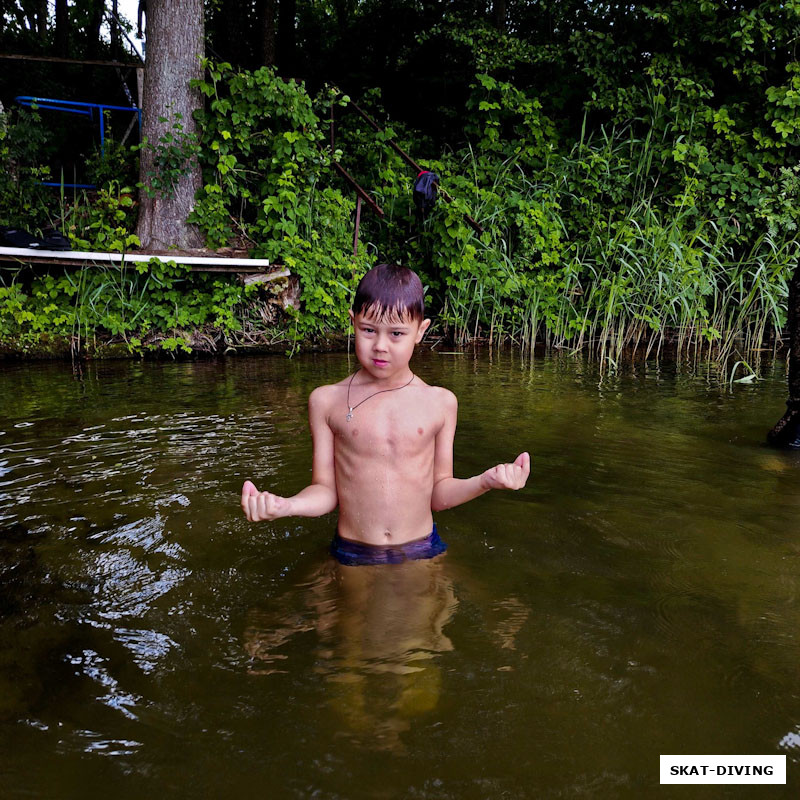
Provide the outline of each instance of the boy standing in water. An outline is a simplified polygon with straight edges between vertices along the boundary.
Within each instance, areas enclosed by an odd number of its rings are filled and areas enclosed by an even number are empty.
[[[258,490],[249,479],[242,487],[241,505],[249,521],[254,522],[289,516],[319,517],[339,507],[338,527],[331,549],[341,563],[351,565],[390,563],[433,557],[446,549],[433,524],[432,512],[458,506],[492,489],[523,489],[530,471],[530,455],[525,451],[512,463],[500,464],[466,480],[453,478],[453,444],[457,418],[457,398],[447,389],[426,385],[408,366],[414,350],[431,324],[424,316],[424,293],[419,277],[412,270],[397,265],[379,264],[361,279],[350,315],[355,329],[355,352],[361,368],[337,384],[318,387],[309,396],[309,416],[313,445],[312,483],[291,498]]]

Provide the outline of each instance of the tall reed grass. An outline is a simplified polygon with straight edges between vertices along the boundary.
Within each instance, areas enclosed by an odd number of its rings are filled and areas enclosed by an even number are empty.
[[[442,318],[448,331],[461,343],[481,337],[493,344],[508,339],[528,349],[541,342],[550,347],[589,352],[611,367],[625,357],[648,357],[668,350],[677,355],[708,358],[724,372],[761,347],[778,343],[785,320],[789,278],[797,263],[800,238],[789,226],[781,235],[765,221],[744,232],[735,221],[719,218],[713,205],[697,195],[691,175],[679,187],[662,188],[666,131],[651,131],[639,139],[628,129],[601,131],[594,141],[580,140],[569,154],[550,157],[536,169],[513,157],[489,170],[473,152],[462,153],[461,162],[448,165],[462,175],[462,190],[475,198],[473,211],[488,232],[482,237],[454,237],[454,246],[439,253],[435,268],[446,275]]]

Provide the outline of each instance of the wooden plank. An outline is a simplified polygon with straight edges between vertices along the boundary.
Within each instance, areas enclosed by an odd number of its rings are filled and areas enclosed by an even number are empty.
[[[129,253],[125,254],[76,251],[58,251],[24,248],[0,247],[0,261],[8,261],[26,264],[53,264],[78,267],[86,264],[120,266],[133,263],[146,263],[155,257],[163,262],[171,261],[189,266],[194,271],[201,271],[235,273],[264,273],[269,266],[274,269],[282,266],[273,264],[267,259],[254,259],[223,257],[189,256],[174,255]]]

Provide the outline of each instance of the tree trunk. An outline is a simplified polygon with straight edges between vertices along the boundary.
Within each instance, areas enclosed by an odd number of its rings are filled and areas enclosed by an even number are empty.
[[[506,27],[507,9],[506,0],[495,0],[493,4],[493,11],[492,11],[494,27],[500,31],[505,31]]]
[[[279,70],[283,77],[288,78],[293,76],[295,68],[296,30],[296,19],[297,9],[296,0],[280,0],[278,17],[277,58]]]
[[[789,287],[788,308],[788,327],[790,343],[788,381],[788,393],[787,410],[769,433],[767,439],[771,444],[781,447],[800,448],[800,265],[794,271]]]
[[[92,0],[90,7],[90,16],[88,26],[86,32],[87,37],[86,52],[87,59],[93,60],[98,58],[100,43],[100,31],[102,24],[105,7],[105,0]]]
[[[118,0],[112,0],[112,15],[110,21],[110,33],[111,53],[112,59],[119,60],[121,48],[121,39],[119,27],[117,20],[119,19]]]
[[[276,62],[276,20],[277,0],[263,0],[262,4],[261,15],[262,28],[261,49],[262,63],[267,66],[274,66]]]
[[[56,0],[55,7],[55,43],[56,55],[60,57],[66,57],[68,53],[69,16],[67,0]]]
[[[47,39],[48,6],[47,0],[39,0],[37,16],[38,18],[38,31],[40,39],[45,43]]]
[[[179,136],[197,133],[193,113],[202,104],[200,91],[190,87],[190,80],[203,78],[200,60],[204,53],[204,39],[203,0],[147,0],[147,41],[143,105],[143,135],[149,143],[140,151],[140,179],[146,185],[151,185],[150,178],[158,169],[154,156],[161,139],[167,132]],[[160,250],[175,247],[182,250],[203,246],[202,238],[198,230],[186,221],[193,207],[195,195],[202,185],[201,169],[195,157],[174,183],[174,190],[161,192],[152,197],[143,191],[140,198],[140,211],[137,233],[143,248]],[[182,133],[176,130],[176,125],[182,126]]]

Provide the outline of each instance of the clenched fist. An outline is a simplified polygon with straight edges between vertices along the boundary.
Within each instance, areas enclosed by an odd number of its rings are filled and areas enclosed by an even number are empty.
[[[517,490],[524,487],[530,473],[530,454],[524,451],[517,457],[513,463],[500,464],[485,471],[481,476],[481,486],[486,489],[504,489]]]
[[[265,491],[259,492],[251,481],[246,480],[242,486],[241,506],[249,522],[269,521],[290,515],[290,503],[288,499]]]

